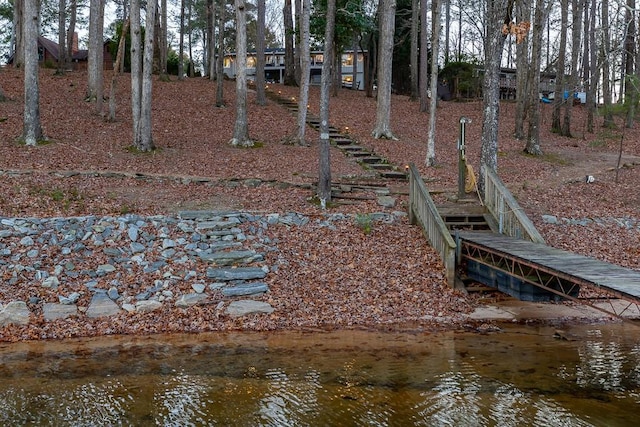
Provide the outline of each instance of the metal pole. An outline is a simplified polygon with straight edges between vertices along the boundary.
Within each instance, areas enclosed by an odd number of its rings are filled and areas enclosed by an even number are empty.
[[[465,144],[465,128],[467,123],[471,123],[471,119],[464,117],[460,117],[460,136],[458,142],[459,160],[458,164],[459,166],[458,189],[458,198],[459,200],[465,197],[466,167]]]

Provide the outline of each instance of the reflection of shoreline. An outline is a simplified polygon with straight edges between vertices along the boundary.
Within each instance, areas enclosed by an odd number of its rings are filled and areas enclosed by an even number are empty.
[[[0,347],[0,419],[6,424],[19,424],[27,415],[44,423],[46,413],[60,421],[74,415],[73,421],[126,419],[132,423],[155,420],[159,424],[180,423],[236,422],[245,425],[363,425],[493,425],[498,421],[512,425],[558,425],[586,425],[583,420],[595,421],[614,410],[622,420],[635,409],[629,403],[640,390],[637,369],[640,358],[640,332],[627,325],[600,325],[579,325],[568,329],[576,341],[555,340],[552,327],[509,325],[501,333],[487,334],[452,332],[429,334],[386,333],[362,331],[199,334],[162,335],[146,337],[124,336],[4,345]]]

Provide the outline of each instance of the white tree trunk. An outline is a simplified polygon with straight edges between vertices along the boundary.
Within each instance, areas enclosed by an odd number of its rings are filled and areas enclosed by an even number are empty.
[[[87,97],[90,102],[95,100],[96,104],[96,112],[102,115],[103,93],[104,86],[103,77],[104,76],[103,69],[103,48],[104,0],[91,0],[90,5],[89,32],[88,67],[88,86]]]
[[[40,119],[39,104],[38,51],[37,42],[39,26],[39,13],[37,0],[24,0],[23,7],[22,35],[24,68],[24,99],[23,136],[25,144],[29,146],[35,146],[39,141],[43,139]]]
[[[264,106],[266,104],[265,81],[265,19],[266,9],[265,0],[258,0],[257,10],[258,14],[257,21],[257,32],[256,51],[257,55],[256,66],[256,98],[258,105]]]
[[[427,153],[425,162],[427,166],[435,166],[436,162],[435,148],[436,128],[436,111],[438,98],[437,94],[438,84],[438,65],[440,38],[440,31],[441,11],[442,7],[441,0],[432,0],[432,35],[431,44],[432,48],[431,55],[431,65],[430,88],[431,94],[429,116],[429,125],[427,143]]]
[[[419,61],[420,61],[418,82],[419,84],[420,110],[422,112],[428,111],[429,100],[428,95],[428,71],[429,59],[428,55],[429,37],[427,29],[427,24],[428,8],[426,0],[421,0],[420,5],[420,54]]]
[[[305,138],[308,99],[310,72],[310,50],[309,43],[310,31],[309,27],[310,15],[310,0],[302,0],[302,12],[300,15],[300,70],[300,87],[298,105],[298,125],[296,141],[299,145],[307,145]]]
[[[155,149],[152,134],[152,115],[151,111],[152,103],[152,78],[154,50],[154,33],[155,25],[147,25],[145,33],[144,52],[142,72],[142,84],[140,108],[140,115],[138,149],[145,152]],[[157,8],[157,0],[147,0],[146,13],[146,23],[155,23]]]
[[[246,75],[247,53],[246,18],[246,6],[244,0],[235,0],[236,14],[236,27],[237,31],[236,38],[236,116],[233,137],[229,142],[233,146],[249,147],[254,145],[253,141],[249,139],[247,109],[247,84]]]
[[[224,0],[221,0],[218,8],[219,12],[218,35],[218,53],[216,61],[216,107],[224,107],[224,84],[223,86],[224,78],[223,64],[224,56],[224,41],[225,33],[224,29],[226,21],[225,6]]]
[[[483,81],[483,119],[481,141],[481,157],[479,183],[480,192],[484,191],[484,173],[485,167],[495,172],[497,168],[498,135],[499,115],[499,93],[500,89],[499,80],[501,59],[506,37],[501,26],[506,22],[511,22],[511,16],[507,14],[513,9],[514,0],[495,0],[488,5],[485,33],[485,73]]]
[[[381,138],[396,139],[390,128],[390,112],[391,96],[392,74],[392,63],[394,42],[395,22],[396,0],[380,0],[381,13],[380,16],[380,43],[378,61],[378,87],[376,117],[376,122],[374,130],[372,132],[373,137],[377,139]]]
[[[320,135],[319,168],[318,197],[323,205],[331,200],[331,178],[330,155],[329,126],[329,107],[332,75],[331,77],[331,61],[326,59],[333,57],[333,50],[335,26],[336,4],[336,0],[327,0],[327,21],[325,31],[324,60],[322,67],[321,82],[320,105]]]
[[[130,15],[131,49],[131,91],[132,111],[133,133],[133,147],[139,147],[139,135],[141,103],[142,59],[140,9],[140,0],[131,0]]]

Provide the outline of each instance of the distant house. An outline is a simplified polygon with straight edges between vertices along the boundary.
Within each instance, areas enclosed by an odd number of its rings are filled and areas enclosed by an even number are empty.
[[[354,56],[353,50],[347,50],[341,56],[342,85],[345,87],[353,87],[354,65],[356,73],[356,88],[360,90],[364,90],[364,59],[367,52],[358,51]],[[279,83],[284,83],[285,65],[285,50],[281,48],[276,49],[267,49],[265,52],[265,80],[268,82]],[[310,51],[311,58],[310,67],[310,84],[320,84],[322,67],[324,56],[322,51]],[[224,56],[224,73],[227,78],[235,79],[236,71],[236,62],[235,53],[229,53]],[[247,52],[247,68],[246,70],[248,79],[255,79],[257,56],[256,52]]]
[[[38,52],[39,62],[41,66],[50,67],[56,67],[58,60],[59,44],[42,36],[38,36]],[[88,50],[78,50],[78,44],[77,33],[74,37],[71,62],[73,70],[87,70]],[[109,50],[109,39],[103,43],[103,69],[112,71],[114,62],[113,58]],[[13,55],[8,59],[8,64],[13,64]]]

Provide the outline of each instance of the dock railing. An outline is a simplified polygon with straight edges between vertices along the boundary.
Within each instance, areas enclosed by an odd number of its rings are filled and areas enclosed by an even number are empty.
[[[494,217],[498,223],[500,233],[508,236],[531,241],[537,243],[546,244],[543,238],[498,176],[491,170],[485,167],[484,194],[484,203],[487,209]]]
[[[409,219],[412,224],[419,223],[422,227],[427,238],[432,247],[439,253],[446,269],[447,279],[449,286],[453,288],[455,283],[456,253],[456,245],[450,233],[440,215],[435,205],[423,180],[414,164],[411,164],[409,168]]]

